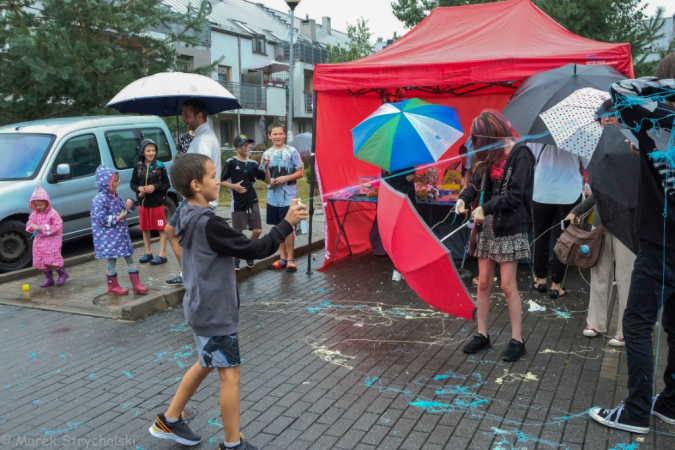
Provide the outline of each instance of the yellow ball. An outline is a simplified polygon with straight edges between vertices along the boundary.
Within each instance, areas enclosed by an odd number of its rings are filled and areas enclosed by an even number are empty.
[[[28,284],[24,284],[22,287],[22,290],[25,291],[29,291],[30,288]]]

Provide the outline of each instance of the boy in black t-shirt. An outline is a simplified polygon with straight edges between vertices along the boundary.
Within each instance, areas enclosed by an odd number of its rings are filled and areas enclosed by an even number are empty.
[[[256,180],[265,180],[265,171],[260,169],[255,161],[248,159],[254,142],[255,141],[242,134],[234,138],[236,157],[228,159],[222,169],[221,186],[231,189],[234,202],[234,210],[232,214],[232,228],[239,231],[247,229],[252,230],[251,240],[257,239],[262,232],[262,225],[258,199],[254,187]],[[247,267],[252,268],[254,264],[254,260],[246,260]],[[239,259],[235,259],[235,271],[239,270],[240,263]]]

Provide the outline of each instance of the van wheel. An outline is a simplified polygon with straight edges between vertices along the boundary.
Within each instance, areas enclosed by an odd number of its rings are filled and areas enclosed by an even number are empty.
[[[175,203],[170,197],[166,197],[164,205],[165,214],[166,218],[166,224],[169,224],[168,223],[175,212],[177,208],[176,204]]]
[[[0,223],[0,272],[7,272],[24,268],[29,266],[31,262],[32,252],[31,253],[32,244],[29,239],[30,235],[25,230],[25,223],[15,220],[11,220]]]

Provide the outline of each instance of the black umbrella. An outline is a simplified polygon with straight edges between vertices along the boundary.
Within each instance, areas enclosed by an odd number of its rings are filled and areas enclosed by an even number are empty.
[[[636,217],[638,184],[640,161],[639,156],[631,152],[622,132],[625,128],[621,125],[609,125],[604,128],[602,136],[587,168],[587,172],[590,184],[603,225],[634,253],[638,251],[638,241],[636,231]]]
[[[505,108],[503,109],[502,114],[511,124],[515,131],[522,137],[534,135],[546,134],[543,138],[529,139],[530,141],[556,145],[550,134],[548,129],[539,115],[553,107],[576,91],[583,88],[595,88],[607,92],[611,83],[625,79],[624,75],[614,68],[607,65],[591,66],[568,64],[559,68],[536,74],[527,79],[516,91]]]

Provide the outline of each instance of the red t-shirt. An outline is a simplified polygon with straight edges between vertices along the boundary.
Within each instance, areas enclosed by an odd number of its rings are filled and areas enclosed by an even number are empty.
[[[493,181],[502,181],[504,174],[504,168],[507,157],[505,155],[491,167],[490,178]]]

